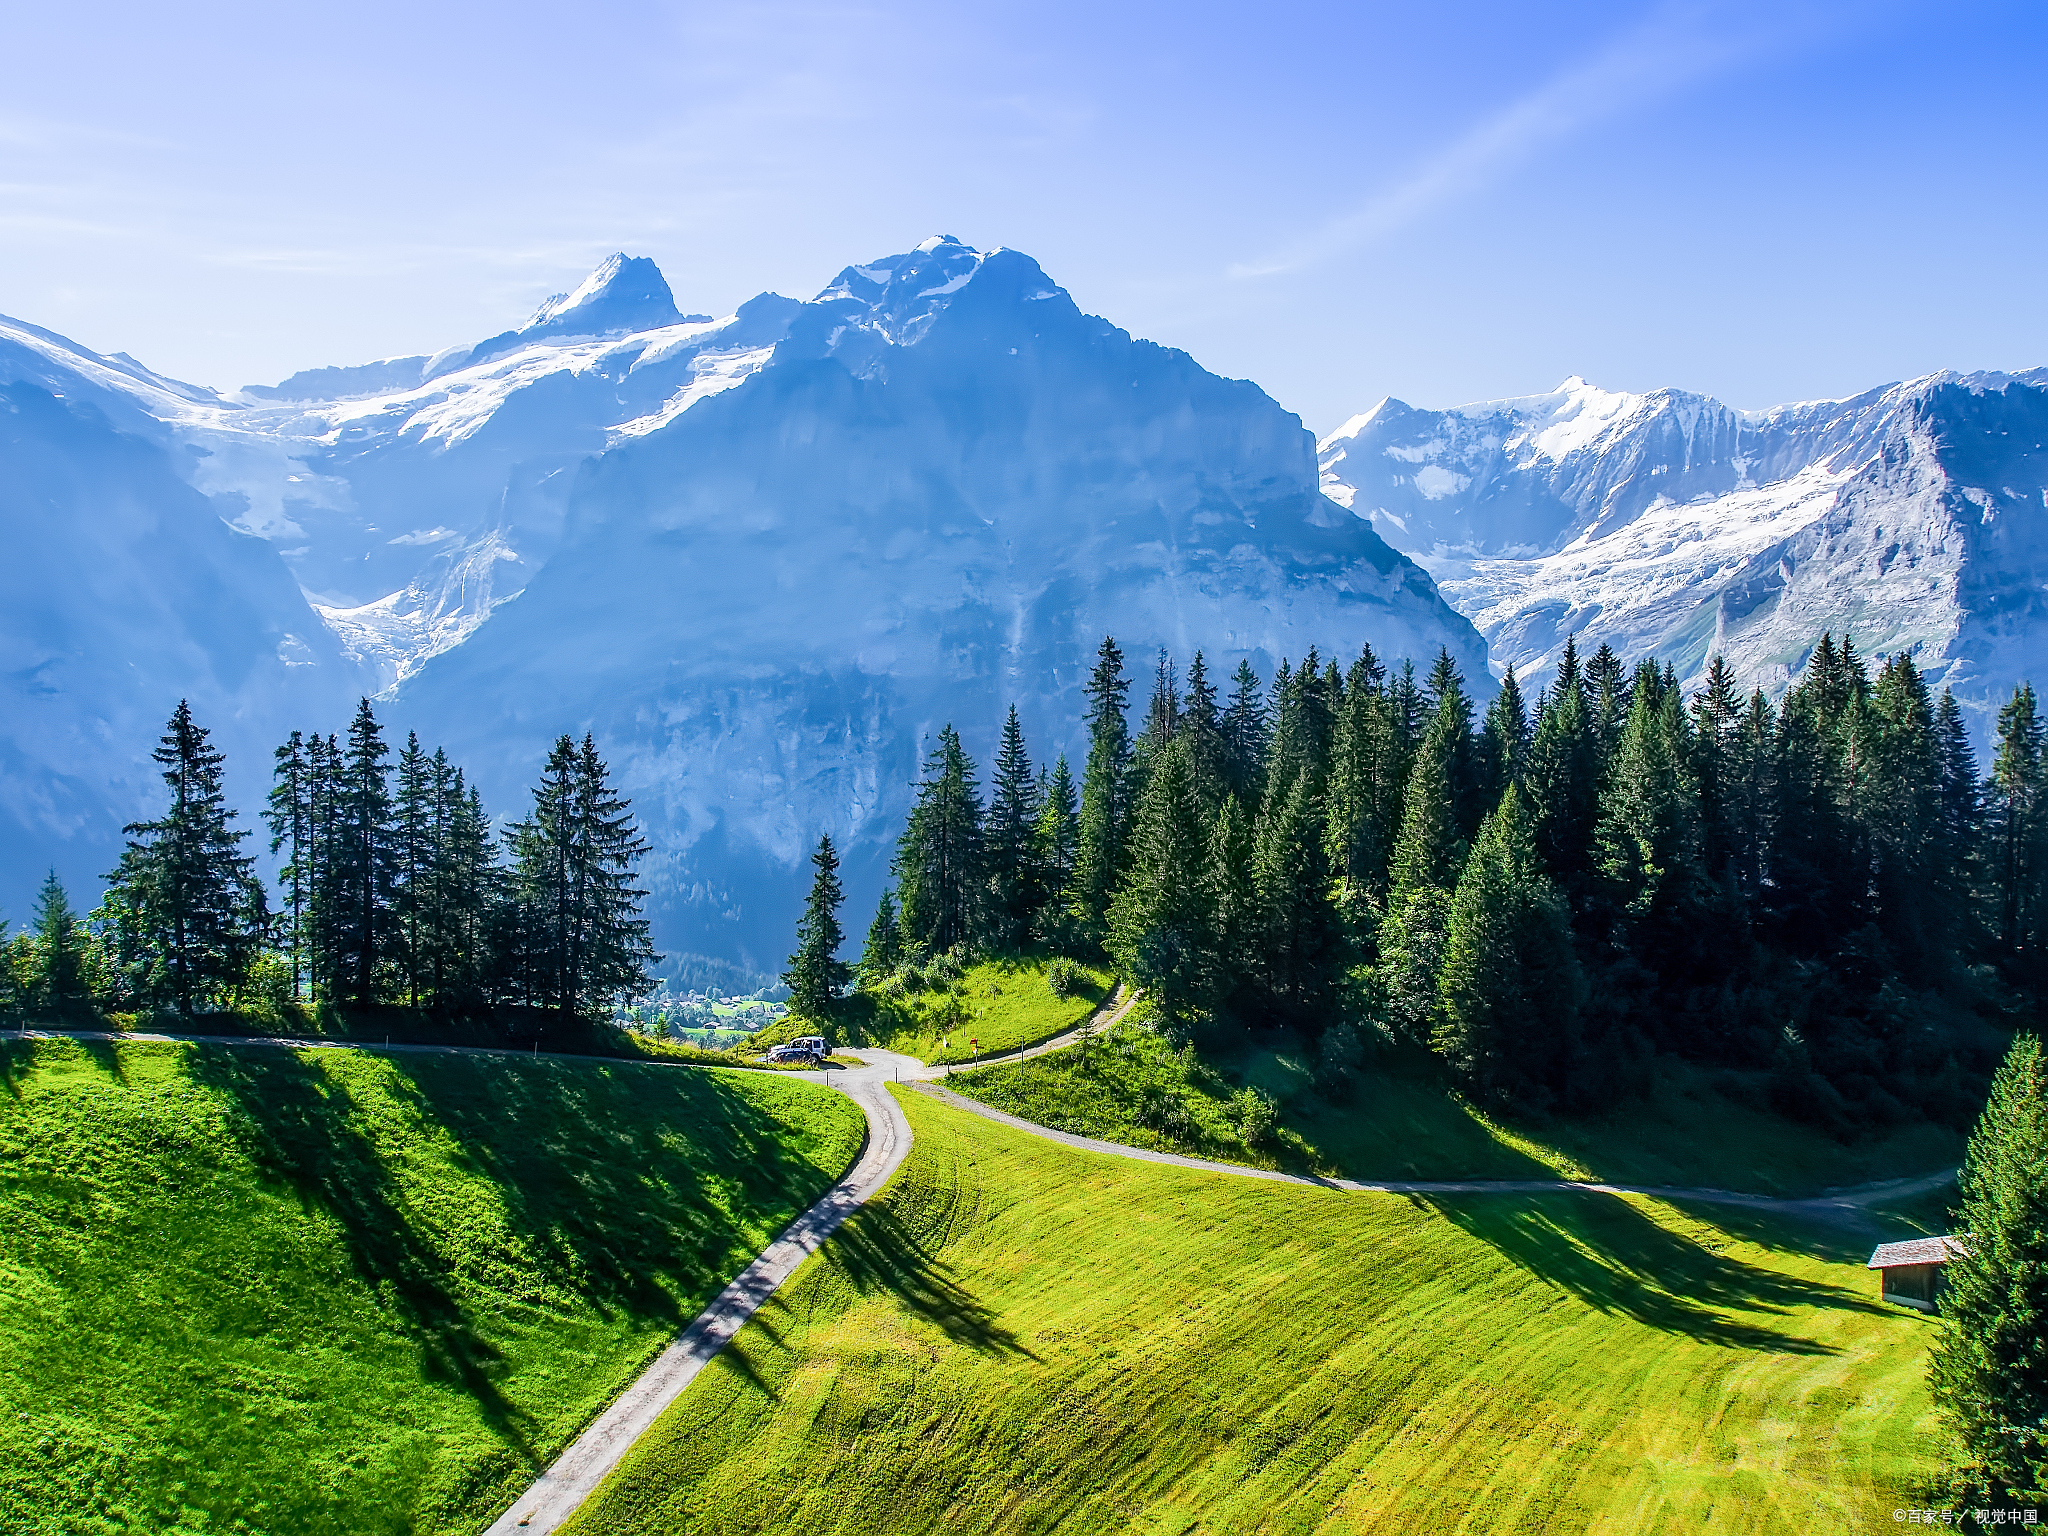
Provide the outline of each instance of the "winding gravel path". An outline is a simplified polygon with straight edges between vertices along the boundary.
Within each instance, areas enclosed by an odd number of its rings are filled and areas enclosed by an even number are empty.
[[[1020,1131],[1083,1151],[1141,1161],[1263,1180],[1355,1192],[1402,1194],[1539,1194],[1574,1192],[1640,1196],[1731,1205],[1835,1218],[1854,1216],[1886,1198],[1900,1198],[1941,1188],[1955,1177],[1955,1170],[1843,1189],[1804,1199],[1788,1199],[1707,1188],[1622,1185],[1602,1182],[1557,1180],[1366,1181],[1298,1175],[1119,1144],[1041,1126],[928,1082],[916,1082],[916,1090],[954,1107]]]

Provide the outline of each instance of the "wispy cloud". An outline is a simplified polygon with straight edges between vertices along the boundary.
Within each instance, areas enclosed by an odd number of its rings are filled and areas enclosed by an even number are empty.
[[[1400,181],[1288,245],[1227,269],[1231,278],[1257,278],[1299,271],[1394,235],[1443,206],[1480,191],[1538,153],[1601,122],[1660,99],[1699,80],[1782,49],[1815,28],[1795,13],[1761,24],[1700,5],[1663,6],[1595,54],[1568,67],[1431,155]]]

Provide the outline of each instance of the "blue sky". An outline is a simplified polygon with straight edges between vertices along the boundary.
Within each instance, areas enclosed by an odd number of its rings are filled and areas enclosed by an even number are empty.
[[[1320,432],[1389,393],[1426,406],[1546,389],[1574,371],[1611,388],[1682,385],[1746,406],[1845,393],[1933,369],[2048,365],[2042,86],[2048,10],[2025,3],[1672,5],[1006,4],[364,4],[8,7],[0,33],[13,67],[0,112],[0,310],[217,387],[272,381],[297,368],[433,350],[504,329],[616,248],[659,260],[685,308],[721,311],[763,288],[809,297],[839,268],[941,233],[1028,250],[1088,309],[1263,386]]]

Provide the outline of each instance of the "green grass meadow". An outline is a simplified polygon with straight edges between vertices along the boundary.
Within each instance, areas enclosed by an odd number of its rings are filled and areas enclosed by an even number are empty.
[[[862,1143],[863,1117],[843,1096],[769,1074],[690,1071],[634,1063],[44,1040],[0,1045],[0,1529],[12,1533],[417,1533],[478,1531],[788,1219],[842,1174]]]
[[[1706,1074],[1677,1061],[1660,1062],[1649,1096],[1602,1117],[1505,1119],[1485,1113],[1446,1087],[1441,1070],[1428,1060],[1389,1060],[1318,1084],[1309,1053],[1255,1039],[1197,1056],[1136,1023],[1125,1023],[1085,1048],[950,1076],[948,1086],[965,1095],[1052,1128],[1132,1145],[1327,1176],[1373,1179],[1562,1178],[1736,1190],[1786,1196],[1954,1167],[1964,1146],[1960,1133],[1924,1122],[1847,1142],[1776,1115],[1730,1074]],[[1274,1134],[1260,1145],[1245,1145],[1230,1114],[1230,1099],[1248,1085],[1270,1096],[1279,1108]]]
[[[1923,1379],[1931,1322],[1878,1304],[1864,1269],[1870,1235],[1721,1208],[1578,1194],[1421,1200],[1264,1183],[1074,1152],[898,1089],[918,1137],[906,1166],[710,1365],[570,1524],[577,1536],[805,1531],[821,1533],[1564,1532],[1792,1532],[1891,1529],[1893,1508],[1922,1503],[1942,1452]]]

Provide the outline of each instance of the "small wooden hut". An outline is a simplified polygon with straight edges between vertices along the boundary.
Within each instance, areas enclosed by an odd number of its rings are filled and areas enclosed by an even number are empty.
[[[1966,1251],[1957,1237],[1944,1235],[1878,1245],[1865,1267],[1880,1272],[1880,1298],[1885,1302],[1911,1307],[1926,1312],[1934,1312],[1940,1291],[1942,1267],[1955,1256]]]

